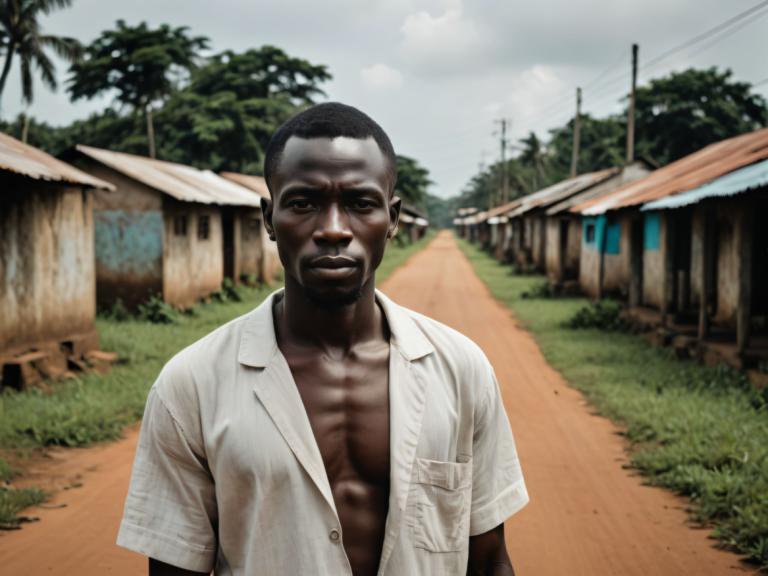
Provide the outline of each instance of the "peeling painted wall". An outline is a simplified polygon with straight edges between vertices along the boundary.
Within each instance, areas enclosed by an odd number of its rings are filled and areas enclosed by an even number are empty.
[[[90,194],[76,187],[67,187],[39,182],[23,178],[0,176],[3,193],[0,197],[0,351],[24,347],[34,343],[60,339],[94,329],[95,299],[93,200]]]
[[[166,302],[177,307],[188,307],[193,305],[200,299],[221,288],[224,275],[222,228],[221,213],[217,207],[212,207],[178,202],[166,197],[165,222],[164,260],[163,275],[163,297]],[[174,215],[181,213],[188,214],[186,235],[176,235],[174,229]],[[209,234],[207,239],[198,239],[200,217],[207,214],[209,221]]]
[[[162,194],[99,163],[85,157],[76,157],[73,164],[90,174],[116,185],[116,191],[96,191],[94,197],[95,243],[97,301],[99,308],[108,309],[115,305],[118,300],[129,309],[134,309],[152,295],[162,294],[163,238]]]

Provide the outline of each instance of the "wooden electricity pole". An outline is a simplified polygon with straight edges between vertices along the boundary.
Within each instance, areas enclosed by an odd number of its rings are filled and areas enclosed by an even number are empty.
[[[628,110],[627,127],[626,162],[628,164],[634,161],[635,125],[636,86],[637,82],[638,56],[639,48],[638,44],[632,44],[632,79]]]
[[[506,135],[509,119],[502,119],[497,121],[501,126],[500,152],[501,156],[501,182],[499,200],[499,205],[502,205],[506,203],[509,196],[509,183],[508,166],[506,160],[506,150],[508,145]]]
[[[580,116],[582,97],[581,89],[579,86],[576,90],[576,114],[574,118],[573,133],[572,155],[571,164],[570,177],[572,178],[576,176],[578,172],[578,166],[580,147]]]

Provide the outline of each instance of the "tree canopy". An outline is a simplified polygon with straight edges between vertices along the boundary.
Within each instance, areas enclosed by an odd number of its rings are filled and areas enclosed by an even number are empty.
[[[404,202],[423,209],[426,208],[427,191],[432,182],[429,178],[429,173],[427,169],[423,167],[414,159],[406,156],[398,155],[397,160],[398,178],[396,186],[396,193]]]
[[[135,110],[141,110],[154,101],[166,99],[189,72],[196,67],[200,52],[208,47],[209,40],[203,36],[191,37],[187,27],[174,27],[164,24],[152,30],[145,21],[135,26],[127,25],[124,20],[117,20],[115,30],[106,30],[84,50],[84,57],[71,65],[68,91],[72,100],[89,99],[106,92],[117,91],[116,101]]]

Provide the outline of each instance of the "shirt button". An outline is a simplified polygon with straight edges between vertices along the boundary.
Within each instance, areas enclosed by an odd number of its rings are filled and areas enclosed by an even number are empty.
[[[329,534],[329,536],[330,540],[334,542],[338,542],[340,538],[340,532],[336,529],[332,529]]]

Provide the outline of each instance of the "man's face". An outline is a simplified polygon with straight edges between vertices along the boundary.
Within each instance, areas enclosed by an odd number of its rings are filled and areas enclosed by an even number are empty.
[[[271,201],[263,201],[266,226],[276,241],[288,282],[295,282],[303,288],[306,295],[318,305],[330,307],[350,304],[358,298],[364,285],[373,279],[375,271],[382,259],[388,238],[395,232],[401,201],[389,193],[392,188],[387,160],[373,138],[359,139],[342,137],[305,139],[292,136],[287,142],[271,181]]]

